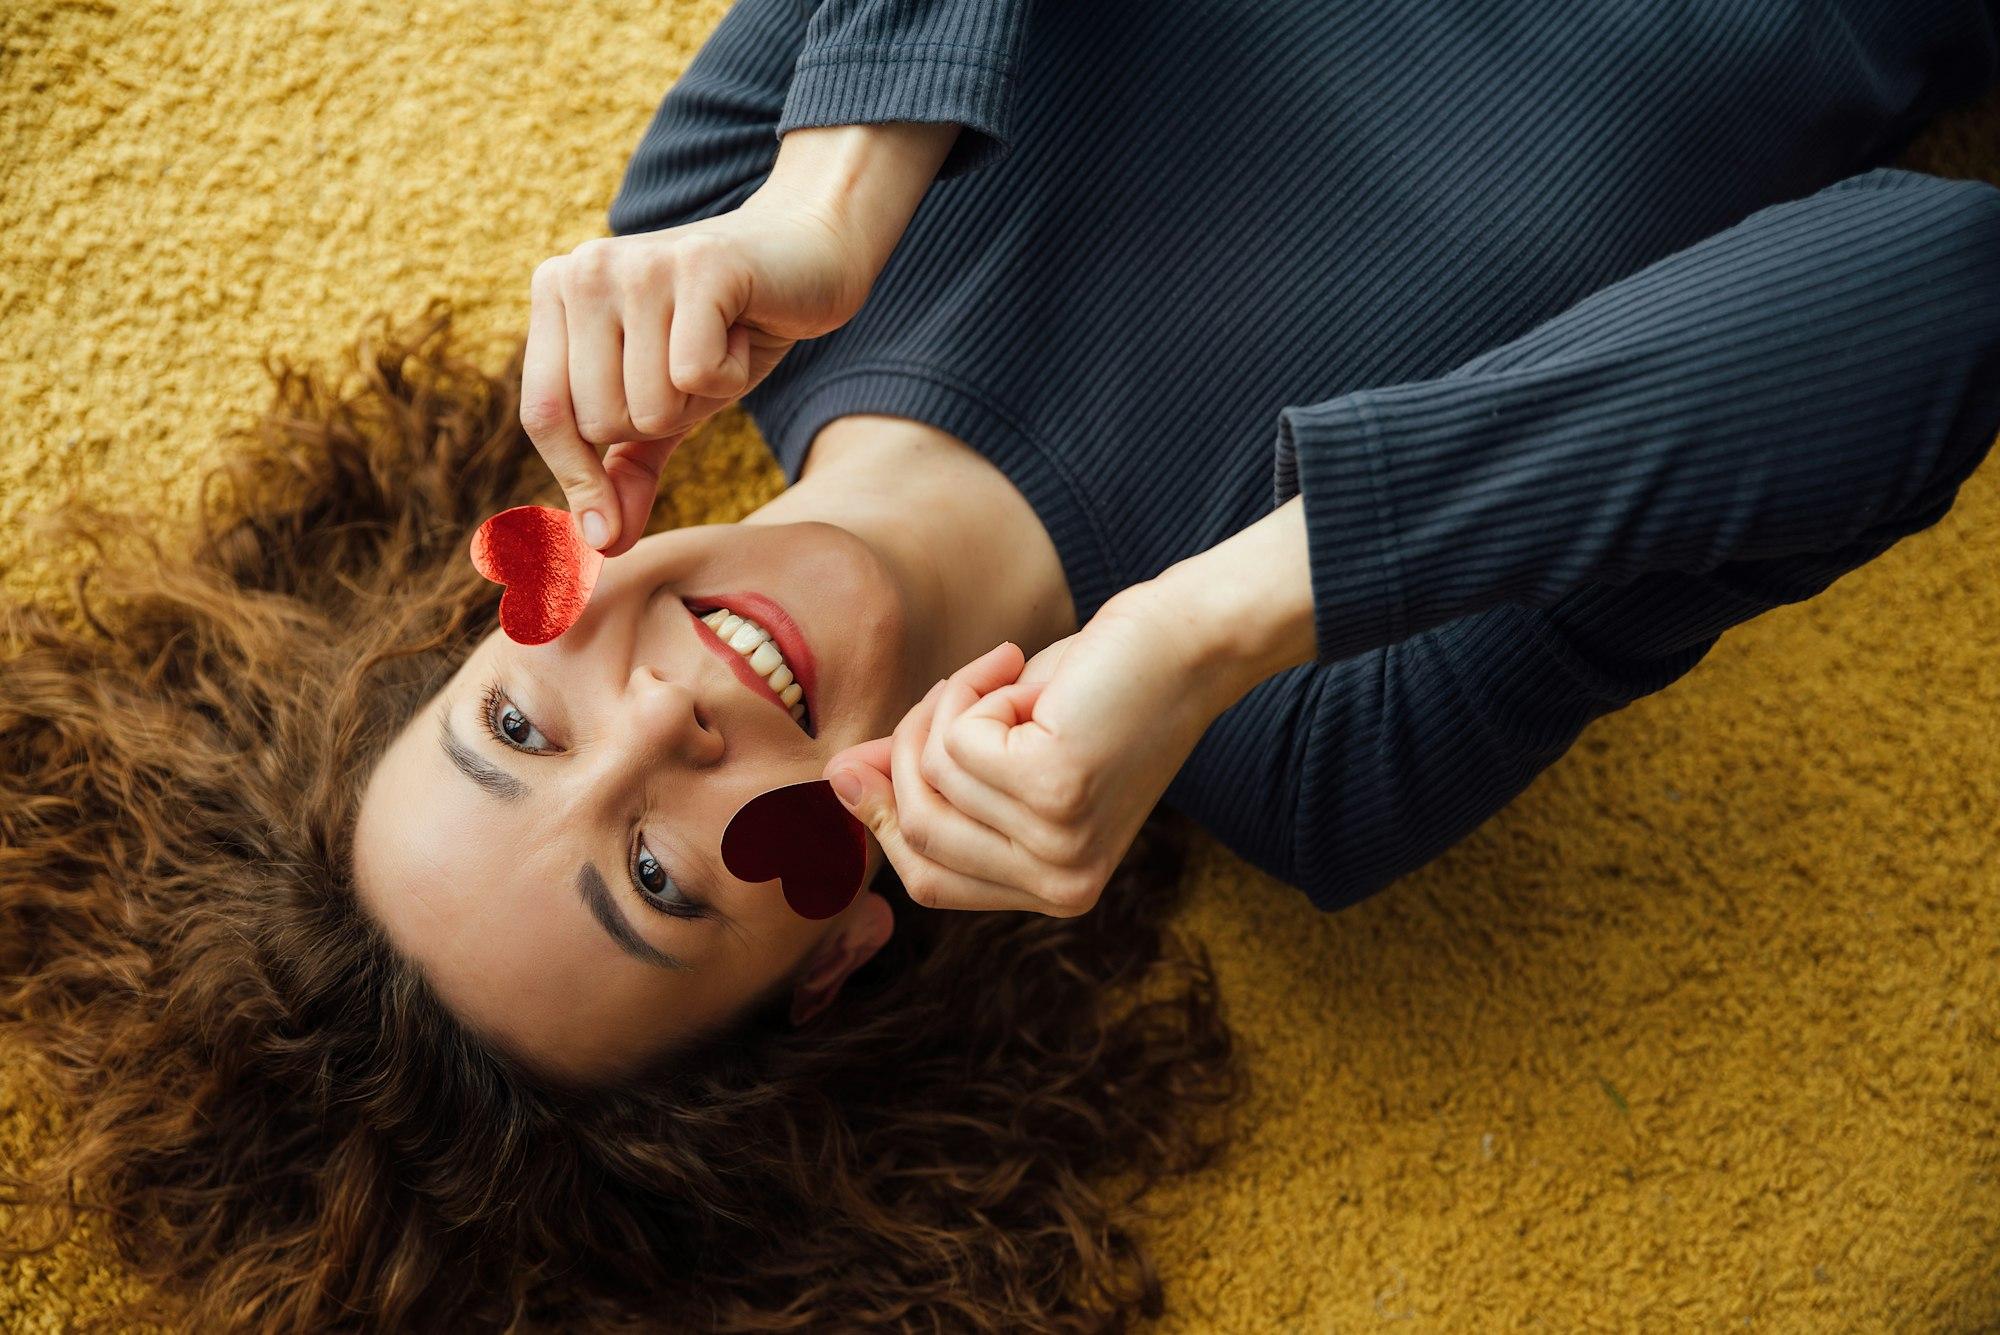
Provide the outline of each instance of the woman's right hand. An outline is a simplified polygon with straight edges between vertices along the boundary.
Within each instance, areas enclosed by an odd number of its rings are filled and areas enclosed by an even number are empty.
[[[523,427],[554,474],[590,545],[613,557],[628,549],[643,534],[666,458],[697,425],[759,384],[797,340],[830,333],[857,312],[874,281],[875,263],[868,248],[801,192],[769,182],[730,213],[663,230],[585,241],[568,254],[547,259],[534,271],[520,413]]]

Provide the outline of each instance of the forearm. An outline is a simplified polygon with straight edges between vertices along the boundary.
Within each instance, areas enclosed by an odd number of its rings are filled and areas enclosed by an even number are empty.
[[[954,123],[886,122],[794,129],[784,135],[769,176],[744,204],[745,209],[773,205],[810,211],[844,240],[865,283],[871,285],[893,252],[962,128]]]
[[[1314,611],[1308,541],[1302,498],[1295,497],[1226,540],[1163,571],[1153,583],[1170,604],[1181,610],[1201,675],[1217,691],[1216,710],[1228,707],[1268,676],[1316,660]]]

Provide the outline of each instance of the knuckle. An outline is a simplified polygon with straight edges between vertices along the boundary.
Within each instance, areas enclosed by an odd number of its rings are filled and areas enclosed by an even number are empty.
[[[677,388],[689,394],[707,397],[722,397],[727,394],[730,388],[724,369],[719,367],[682,367],[674,370],[671,377]]]
[[[635,278],[650,286],[656,287],[668,284],[672,277],[674,268],[673,245],[653,245],[642,248],[633,255],[631,263]]]
[[[653,461],[628,454],[622,454],[607,458],[605,469],[607,475],[617,478],[628,478],[645,486],[657,486],[664,461]]]
[[[941,900],[941,886],[936,876],[927,870],[918,868],[900,874],[906,892],[911,900],[921,906],[929,908],[939,907]]]
[[[1051,766],[1043,770],[1037,785],[1039,813],[1057,822],[1071,820],[1082,814],[1086,796],[1081,779],[1069,770]]]
[[[1064,916],[1078,916],[1091,910],[1095,905],[1101,892],[1101,882],[1094,874],[1078,873],[1056,879],[1049,888],[1048,896]]]
[[[648,409],[631,411],[631,424],[640,437],[651,438],[662,437],[671,434],[676,426],[676,415],[663,410]]]
[[[577,426],[578,434],[594,445],[609,445],[628,438],[624,422],[596,416],[578,419]]]
[[[596,497],[598,490],[596,478],[574,464],[566,463],[552,467],[552,472],[565,496],[573,499],[588,500]]]
[[[563,279],[567,290],[589,293],[602,292],[610,287],[613,268],[613,253],[608,240],[603,238],[593,238],[580,244],[573,250],[563,271]]]
[[[707,271],[720,260],[726,247],[720,239],[710,234],[699,232],[691,232],[677,238],[671,250],[672,266],[681,272],[697,274]]]
[[[539,436],[560,430],[566,421],[568,413],[567,404],[561,396],[549,393],[535,393],[523,397],[520,407],[520,420],[523,427],[533,436]]]
[[[1078,825],[1066,825],[1047,830],[1037,855],[1043,861],[1058,867],[1070,867],[1082,861],[1089,851],[1090,839],[1088,831]]]
[[[933,843],[933,832],[926,817],[915,817],[914,813],[902,817],[899,821],[900,834],[906,846],[918,854],[928,854]]]
[[[942,791],[947,778],[948,769],[941,749],[926,745],[920,753],[918,767],[919,774],[933,788]]]
[[[961,766],[967,766],[968,752],[971,748],[968,729],[957,726],[953,726],[945,731],[942,738],[943,749],[953,762]]]

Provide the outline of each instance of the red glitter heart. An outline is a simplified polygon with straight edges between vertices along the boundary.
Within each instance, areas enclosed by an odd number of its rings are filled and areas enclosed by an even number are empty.
[[[755,796],[740,807],[725,828],[721,844],[723,863],[732,875],[752,883],[778,878],[788,905],[803,918],[818,920],[835,916],[851,903],[860,890],[866,865],[866,826],[849,812],[823,778],[778,787]]]
[[[483,576],[506,587],[498,612],[502,631],[518,644],[537,645],[557,638],[581,617],[605,560],[602,554],[585,543],[569,511],[529,504],[505,510],[487,519],[471,539],[471,561]]]

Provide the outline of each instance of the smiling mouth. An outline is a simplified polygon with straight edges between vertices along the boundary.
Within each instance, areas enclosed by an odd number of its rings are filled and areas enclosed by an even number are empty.
[[[740,681],[785,712],[808,737],[816,737],[811,697],[811,658],[797,630],[774,604],[755,595],[743,595],[734,600],[721,598],[683,599],[683,604],[697,622],[697,632],[711,651],[723,657]],[[782,623],[768,626],[766,620],[747,614],[753,601],[770,622]]]

